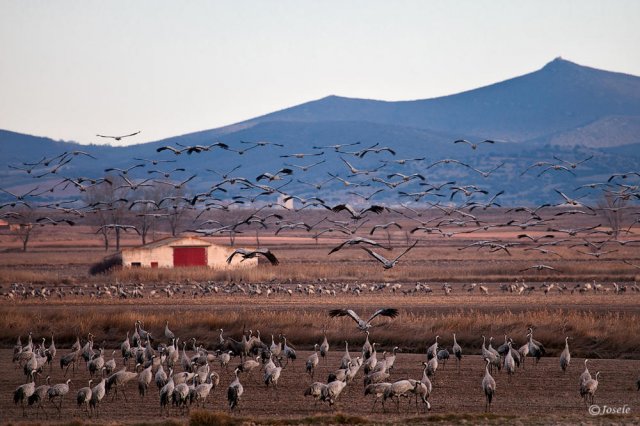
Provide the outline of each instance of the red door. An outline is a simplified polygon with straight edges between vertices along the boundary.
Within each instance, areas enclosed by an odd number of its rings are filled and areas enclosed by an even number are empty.
[[[174,267],[203,266],[207,266],[206,247],[173,247],[173,261]]]

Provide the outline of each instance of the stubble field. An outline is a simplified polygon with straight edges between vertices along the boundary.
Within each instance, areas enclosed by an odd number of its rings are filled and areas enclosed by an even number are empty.
[[[0,379],[4,395],[0,400],[1,422],[44,422],[137,423],[166,421],[182,423],[190,421],[281,423],[323,422],[422,423],[433,419],[446,423],[511,423],[517,420],[527,423],[559,423],[639,422],[640,394],[635,388],[640,372],[640,293],[633,290],[637,270],[620,259],[638,263],[638,247],[622,246],[616,254],[599,259],[562,252],[563,258],[552,259],[515,250],[510,253],[463,249],[473,239],[432,240],[410,252],[399,266],[387,272],[360,250],[351,249],[325,256],[337,240],[262,236],[259,244],[269,246],[282,260],[278,267],[261,264],[255,271],[159,271],[135,270],[95,277],[87,276],[88,265],[104,257],[97,241],[82,233],[53,235],[48,241],[35,242],[30,253],[6,252],[0,258],[1,292],[6,293],[15,282],[32,289],[48,288],[59,292],[47,297],[5,297],[0,301],[1,331],[0,367],[6,372]],[[65,380],[58,361],[70,348],[78,335],[84,345],[89,332],[94,335],[94,349],[104,345],[106,361],[134,327],[136,319],[161,343],[165,320],[182,342],[193,338],[213,354],[221,327],[225,336],[240,340],[242,331],[261,331],[262,340],[268,345],[282,333],[297,350],[297,360],[283,369],[277,391],[259,382],[262,372],[239,376],[246,389],[237,412],[229,413],[226,396],[233,369],[223,370],[215,360],[209,365],[220,374],[220,383],[208,398],[204,411],[193,406],[186,412],[171,407],[161,414],[157,388],[152,382],[149,394],[142,402],[135,380],[126,386],[127,401],[104,398],[99,416],[88,417],[75,403],[76,390],[87,385],[89,375],[84,361],[79,362],[60,413],[47,401],[43,404],[48,416],[28,406],[24,418],[20,406],[13,403],[13,390],[26,380],[22,369],[13,364],[11,348],[20,335],[24,346],[28,333],[32,331],[35,344],[54,335],[58,352],[50,373],[47,366],[37,380],[39,386],[49,373],[53,384]],[[399,413],[389,400],[384,413],[379,402],[372,413],[373,397],[364,395],[362,370],[340,395],[333,409],[302,394],[311,381],[303,366],[314,344],[322,341],[324,327],[330,344],[329,357],[317,367],[315,380],[326,381],[328,373],[338,368],[347,339],[352,357],[359,355],[365,337],[349,318],[328,318],[328,309],[351,308],[365,316],[386,305],[401,311],[396,319],[376,318],[369,340],[380,343],[378,358],[395,346],[401,347],[389,380],[421,379],[426,350],[439,334],[439,345],[451,351],[453,332],[464,351],[459,374],[452,359],[437,370],[430,399],[432,411],[417,413],[415,403],[401,399]],[[505,334],[514,339],[514,348],[525,344],[527,327],[534,327],[534,337],[545,345],[547,353],[536,367],[530,359],[510,380],[504,372],[496,372],[497,393],[489,415],[484,415],[482,336],[494,337],[493,348],[503,343]],[[591,374],[601,371],[595,403],[602,407],[628,407],[628,413],[612,417],[591,416],[578,392],[578,378],[584,369],[583,358],[588,357]],[[564,338],[569,335],[572,361],[566,373],[561,372],[558,356],[564,347]],[[142,288],[143,299],[121,298],[102,290]],[[555,266],[561,273],[521,270],[541,261]],[[523,282],[534,289],[520,293],[500,290],[501,285]],[[256,246],[256,238],[245,237],[237,239],[236,246]],[[580,291],[586,283],[601,284],[600,291]],[[402,245],[404,234],[389,235],[395,246]],[[516,231],[506,231],[498,237],[503,240],[515,239]],[[626,286],[627,290],[616,295],[613,282]],[[555,288],[545,293],[542,283],[555,283]],[[444,295],[443,283],[450,283],[452,294]],[[5,237],[0,243],[9,248],[15,243]],[[219,292],[203,291],[209,284],[219,288]],[[432,289],[414,291],[418,282]],[[176,291],[169,298],[163,290],[169,287]],[[486,285],[489,294],[482,294],[477,286]],[[229,366],[239,365],[239,358],[233,358]],[[240,286],[245,293],[229,291]],[[474,234],[474,240],[490,237]],[[123,364],[117,352],[118,369]],[[135,370],[131,360],[127,370]]]

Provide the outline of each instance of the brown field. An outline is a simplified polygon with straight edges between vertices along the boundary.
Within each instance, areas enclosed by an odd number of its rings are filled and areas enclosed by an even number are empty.
[[[106,256],[90,227],[76,227],[71,231],[57,227],[45,236],[36,236],[27,253],[18,252],[19,243],[7,235],[0,235],[0,293],[6,293],[14,283],[33,289],[48,288],[66,296],[0,298],[0,367],[6,372],[0,379],[4,395],[0,400],[0,422],[44,422],[30,406],[26,420],[12,400],[13,390],[25,381],[24,373],[11,364],[11,349],[17,337],[32,332],[36,343],[54,334],[58,351],[51,373],[52,384],[64,381],[58,362],[78,336],[85,339],[89,331],[95,335],[95,347],[103,345],[108,360],[138,318],[160,341],[165,319],[173,331],[184,340],[194,338],[207,349],[213,349],[221,327],[227,336],[239,339],[243,329],[261,330],[263,342],[271,343],[271,335],[285,334],[298,351],[298,360],[283,370],[278,390],[267,389],[253,377],[240,376],[245,388],[240,411],[227,416],[226,391],[232,373],[222,371],[220,386],[210,395],[205,412],[191,408],[192,424],[246,421],[261,423],[422,423],[429,420],[445,423],[563,423],[640,422],[640,395],[635,384],[640,372],[640,292],[631,291],[640,270],[621,261],[640,264],[638,245],[619,246],[617,253],[594,259],[561,246],[556,249],[563,257],[549,257],[515,247],[509,253],[463,248],[474,240],[493,239],[517,242],[518,228],[447,238],[413,234],[408,241],[420,238],[422,242],[393,269],[385,271],[360,249],[348,248],[327,257],[328,250],[342,241],[338,238],[320,238],[317,242],[303,233],[291,233],[283,237],[270,235],[237,236],[236,246],[266,245],[282,260],[278,267],[261,264],[257,269],[240,271],[182,270],[123,270],[108,275],[88,276],[88,266]],[[401,313],[395,320],[377,319],[370,338],[381,344],[380,354],[396,345],[401,348],[390,380],[421,377],[426,348],[440,335],[440,346],[451,349],[453,332],[466,353],[458,375],[453,360],[438,370],[431,400],[432,412],[416,414],[416,407],[402,400],[399,414],[389,402],[384,414],[379,403],[371,414],[372,399],[363,397],[362,371],[338,399],[337,411],[303,398],[303,390],[312,381],[304,372],[304,363],[314,342],[320,343],[324,326],[332,349],[328,361],[319,365],[316,379],[324,381],[330,371],[336,370],[348,339],[352,356],[359,352],[364,338],[349,318],[328,318],[327,310],[347,306],[365,315],[382,306],[397,307]],[[104,423],[188,422],[189,416],[173,408],[160,417],[157,389],[142,403],[135,384],[127,385],[128,402],[105,400],[100,418],[89,418],[75,406],[75,393],[89,378],[83,361],[74,375],[61,417],[47,401],[48,421]],[[494,348],[503,343],[505,333],[522,346],[528,326],[535,328],[535,338],[545,344],[548,353],[535,368],[530,360],[510,381],[504,373],[494,373],[498,390],[491,415],[483,415],[484,399],[480,385],[484,369],[479,355],[483,336],[494,336]],[[578,394],[578,377],[583,369],[582,357],[590,357],[590,372],[602,371],[595,403],[615,407],[630,406],[630,414],[617,417],[592,417]],[[288,289],[293,293],[233,294],[223,291],[239,285],[246,289],[254,287]],[[112,297],[100,290],[117,286],[125,289],[142,288],[143,299]],[[565,375],[560,370],[558,358],[568,334],[573,363]],[[500,285],[524,281],[536,290],[521,294],[500,291]],[[603,291],[571,292],[575,285],[595,282],[602,285]],[[554,266],[559,272],[520,271],[539,262]],[[396,248],[407,244],[406,233],[395,232],[387,237]],[[541,284],[547,282],[567,287],[566,291],[544,293]],[[403,294],[419,283],[427,284],[434,291]],[[489,294],[466,290],[472,282],[488,286]],[[310,286],[326,290],[310,295],[295,289]],[[614,295],[612,282],[628,286],[626,292]],[[361,295],[340,290],[362,285]],[[207,285],[220,287],[219,293],[198,290]],[[446,281],[454,290],[446,297],[441,287]],[[176,291],[169,298],[161,291],[169,286]],[[137,245],[139,240],[125,239],[125,245]],[[229,239],[213,238],[219,244],[229,244]],[[82,288],[84,296],[69,294]],[[379,290],[371,291],[369,287],[382,284]],[[401,285],[395,292],[390,291],[393,284]],[[218,363],[212,363],[213,370],[220,371]],[[386,233],[376,239],[386,241]]]

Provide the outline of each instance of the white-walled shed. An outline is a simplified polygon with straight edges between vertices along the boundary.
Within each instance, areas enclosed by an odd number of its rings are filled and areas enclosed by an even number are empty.
[[[257,266],[258,262],[257,258],[241,261],[243,257],[237,256],[232,259],[231,265],[226,264],[226,260],[235,249],[218,245],[197,237],[187,236],[185,237],[169,237],[141,246],[122,250],[123,267],[143,267],[162,268],[207,266],[211,268],[223,269],[229,267],[250,267]]]

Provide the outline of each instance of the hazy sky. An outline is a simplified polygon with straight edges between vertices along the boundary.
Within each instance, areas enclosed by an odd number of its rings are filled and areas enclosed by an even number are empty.
[[[121,134],[141,130],[141,134],[127,142],[145,142],[186,133],[218,127],[333,94],[342,96],[389,100],[423,99],[464,91],[534,71],[557,56],[592,67],[640,75],[640,0],[464,1],[302,1],[127,1],[0,0],[0,128],[84,143],[103,143],[95,134]]]

